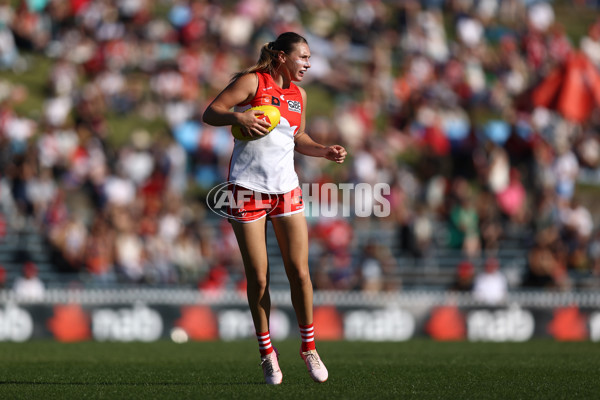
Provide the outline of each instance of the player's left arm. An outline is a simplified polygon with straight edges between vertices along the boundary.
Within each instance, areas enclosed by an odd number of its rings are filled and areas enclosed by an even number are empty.
[[[305,112],[307,100],[306,92],[303,88],[299,88],[302,96],[303,104],[301,116],[301,123],[297,133],[294,138],[295,142],[295,150],[304,155],[316,157],[322,157],[337,163],[343,163],[347,153],[343,146],[337,145],[325,146],[314,141],[305,131]]]

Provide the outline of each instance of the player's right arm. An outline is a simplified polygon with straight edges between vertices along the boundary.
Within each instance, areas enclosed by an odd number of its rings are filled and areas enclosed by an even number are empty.
[[[207,108],[204,113],[202,118],[205,123],[215,126],[239,125],[252,136],[257,135],[263,135],[267,133],[270,126],[268,122],[260,120],[254,116],[262,114],[260,111],[242,112],[236,112],[232,110],[235,105],[249,103],[255,96],[258,85],[258,80],[257,75],[253,73],[249,73],[242,76],[230,83],[213,101]]]

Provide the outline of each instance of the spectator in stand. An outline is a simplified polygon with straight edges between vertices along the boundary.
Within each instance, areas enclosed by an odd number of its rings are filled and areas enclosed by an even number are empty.
[[[172,261],[179,275],[179,282],[186,284],[191,283],[195,283],[203,279],[207,271],[207,266],[201,251],[201,244],[194,238],[191,227],[188,226],[179,233],[172,246]]]
[[[37,266],[32,261],[28,261],[23,265],[22,272],[22,276],[16,278],[13,285],[13,290],[18,300],[36,301],[43,300],[45,293],[45,286],[38,276]]]
[[[7,220],[5,216],[1,211],[0,213],[0,242],[4,240],[6,236],[7,230]]]
[[[509,177],[509,181],[505,188],[497,193],[496,200],[499,208],[506,217],[513,223],[517,225],[522,225],[529,220],[527,202],[527,196],[526,191],[521,181],[521,174],[514,168],[512,168]]]
[[[587,250],[589,246],[594,227],[592,216],[588,209],[575,198],[559,212],[559,217],[562,224],[562,239],[568,250],[568,267],[581,272],[585,271],[589,271],[590,268]]]
[[[566,266],[562,263],[563,257],[561,255],[566,253],[563,243],[559,239],[547,245],[537,243],[529,250],[528,255],[527,271],[523,283],[523,287],[534,288],[559,289],[564,290],[571,288],[571,283],[568,277]]]
[[[106,217],[102,215],[98,215],[94,221],[86,240],[84,255],[84,263],[85,269],[94,282],[105,284],[112,284],[116,283],[116,276],[114,268],[115,262],[115,234]]]
[[[0,289],[4,289],[6,287],[7,277],[6,269],[2,266],[0,264]]]
[[[137,233],[136,224],[129,212],[125,210],[120,209],[116,211],[117,217],[114,219],[119,219],[119,225],[116,226],[115,251],[115,265],[120,279],[126,283],[143,283],[146,272],[147,256],[142,238]]]
[[[574,153],[569,146],[563,143],[558,146],[558,153],[553,165],[553,170],[556,177],[556,190],[560,201],[566,202],[568,203],[573,197],[575,190],[575,184],[579,171],[579,163]]]
[[[78,271],[82,268],[85,248],[88,232],[83,222],[79,217],[72,216],[63,223],[54,227],[50,234],[50,241],[60,253],[71,271]]]
[[[502,216],[499,207],[493,195],[490,191],[484,189],[479,194],[476,201],[477,213],[479,217],[479,229],[481,233],[481,238],[482,250],[485,252],[497,252],[500,247],[504,230],[502,222]]]
[[[488,257],[485,262],[483,271],[477,274],[476,274],[473,285],[473,297],[477,300],[492,305],[502,303],[506,298],[508,291],[508,283],[505,276],[501,271],[499,262],[496,258]]]
[[[362,251],[362,258],[359,263],[358,272],[361,291],[373,293],[380,292],[384,290],[398,290],[400,287],[400,283],[398,280],[398,276],[394,276],[397,264],[388,247],[374,242],[369,242]]]
[[[472,263],[468,260],[464,260],[457,265],[456,270],[454,281],[450,289],[452,291],[462,292],[466,292],[471,293],[473,290],[475,273],[475,269]]]
[[[598,18],[596,22],[589,28],[586,36],[582,37],[580,45],[581,50],[583,51],[596,66],[600,68],[600,18]]]
[[[8,27],[12,21],[14,16],[11,11],[6,9],[6,5],[2,5],[2,11],[0,11],[0,69],[4,70],[6,69],[19,67],[19,51],[16,45],[13,33]]]
[[[415,214],[412,223],[412,249],[415,256],[424,258],[431,256],[430,252],[433,247],[434,223],[433,219],[427,207],[423,204],[417,204],[415,207]]]
[[[51,170],[47,169],[43,169],[38,175],[31,178],[27,183],[26,192],[27,190],[27,196],[30,200],[33,208],[33,213],[37,224],[43,224],[43,216],[45,215],[52,200],[56,195],[57,186],[55,180],[53,179]]]
[[[472,190],[465,179],[459,178],[454,182],[454,188],[457,201],[450,211],[450,246],[461,250],[466,257],[471,258],[478,256],[481,249],[479,227],[479,217],[475,208]]]
[[[600,230],[597,230],[593,235],[589,248],[589,253],[591,268],[592,275],[597,277],[600,276]]]

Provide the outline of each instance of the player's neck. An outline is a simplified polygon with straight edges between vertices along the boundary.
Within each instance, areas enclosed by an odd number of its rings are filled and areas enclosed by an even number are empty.
[[[276,85],[283,89],[287,89],[289,88],[291,83],[291,79],[282,74],[277,70],[271,73],[272,78]]]

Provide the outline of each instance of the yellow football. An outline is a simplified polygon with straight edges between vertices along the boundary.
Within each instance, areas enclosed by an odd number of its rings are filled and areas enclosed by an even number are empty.
[[[269,105],[263,105],[250,108],[244,112],[252,110],[262,111],[263,113],[256,116],[259,120],[260,119],[264,120],[270,124],[268,131],[269,133],[279,124],[280,120],[280,113],[277,107]],[[233,125],[231,130],[234,137],[239,140],[250,141],[262,138],[265,136],[252,137],[244,135],[239,125]]]

